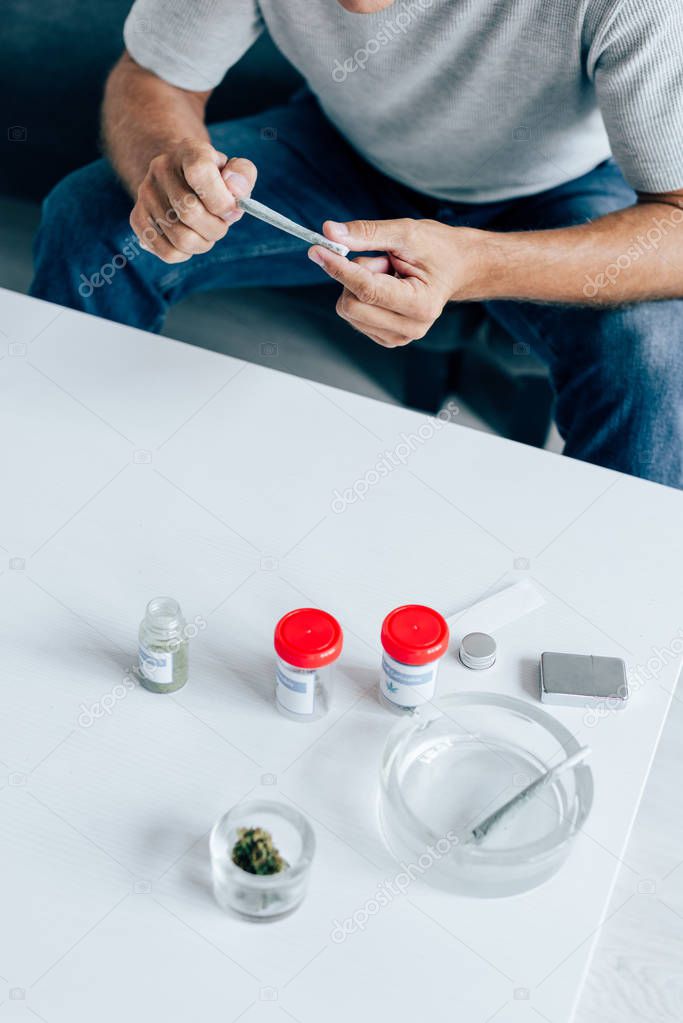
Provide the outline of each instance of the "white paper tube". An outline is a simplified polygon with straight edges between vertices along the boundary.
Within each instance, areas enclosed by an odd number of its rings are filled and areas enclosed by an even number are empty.
[[[299,238],[307,242],[311,245],[320,245],[342,256],[347,256],[350,250],[345,246],[331,241],[319,233],[309,230],[263,204],[251,198],[239,198],[235,201],[239,207],[250,215],[284,232]]]

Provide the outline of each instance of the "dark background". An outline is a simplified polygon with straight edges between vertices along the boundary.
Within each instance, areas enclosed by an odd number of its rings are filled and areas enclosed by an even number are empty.
[[[2,106],[0,149],[0,193],[41,199],[62,176],[98,156],[99,113],[105,78],[123,50],[122,28],[132,0],[2,0],[0,19],[0,102]],[[284,100],[301,80],[265,34],[230,73],[210,98],[209,121],[253,113]]]

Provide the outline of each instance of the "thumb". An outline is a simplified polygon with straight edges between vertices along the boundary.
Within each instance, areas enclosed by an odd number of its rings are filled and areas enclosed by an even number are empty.
[[[221,175],[230,190],[236,197],[248,197],[254,187],[257,176],[257,169],[253,162],[247,159],[234,157],[227,160],[221,171]]]
[[[408,227],[413,221],[406,219],[394,220],[358,220],[342,223],[326,221],[323,226],[323,234],[332,240],[343,244],[353,251],[361,251],[378,250],[392,252],[400,250],[406,244]]]

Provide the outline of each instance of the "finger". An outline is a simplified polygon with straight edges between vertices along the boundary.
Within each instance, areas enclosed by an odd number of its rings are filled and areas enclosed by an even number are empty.
[[[359,265],[364,266],[373,273],[393,274],[393,269],[392,264],[388,257],[384,256],[358,256],[354,261]]]
[[[157,240],[152,244],[149,245],[145,242],[140,241],[140,246],[163,261],[169,264],[174,264],[188,261],[191,257],[175,248],[164,236],[158,236]]]
[[[208,241],[196,232],[179,222],[169,224],[166,219],[157,218],[156,223],[167,240],[180,252],[190,256],[207,253],[213,247],[214,241]]]
[[[176,249],[159,231],[151,217],[147,217],[137,206],[130,215],[130,223],[142,249],[157,256],[167,263],[177,263],[187,261],[190,257]]]
[[[182,155],[181,164],[182,175],[189,186],[199,197],[209,212],[221,218],[236,209],[234,196],[226,186],[219,169],[223,164],[223,158],[212,147],[205,145],[189,146]]]
[[[223,238],[232,222],[237,219],[234,211],[224,217],[219,217],[209,212],[195,192],[181,191],[184,183],[179,179],[177,187],[170,192],[168,198],[169,207],[180,222],[184,224],[207,241],[213,243]]]
[[[353,321],[348,321],[351,326],[360,333],[368,337],[376,343],[385,348],[390,348],[403,347],[409,342],[397,335],[389,331],[384,332],[375,332],[361,323]]]
[[[415,221],[406,218],[391,220],[359,220],[342,223],[327,220],[323,226],[323,234],[332,240],[343,244],[353,251],[364,251],[376,249],[394,253],[403,253],[412,236]]]
[[[350,322],[359,323],[369,330],[382,333],[386,331],[390,332],[405,343],[419,339],[426,333],[425,326],[416,320],[383,308],[369,306],[362,303],[352,294],[345,289],[337,303],[336,310],[340,317]]]
[[[338,255],[320,246],[313,246],[308,252],[309,258],[322,267],[330,277],[340,282],[364,304],[381,306],[402,313],[410,314],[415,299],[410,279],[398,279],[382,273],[374,273],[360,263]]]
[[[208,241],[202,236],[184,224],[170,205],[170,201],[167,196],[160,196],[155,189],[145,189],[146,198],[145,207],[147,213],[158,230],[175,248],[189,256],[206,252],[213,246],[213,241]]]

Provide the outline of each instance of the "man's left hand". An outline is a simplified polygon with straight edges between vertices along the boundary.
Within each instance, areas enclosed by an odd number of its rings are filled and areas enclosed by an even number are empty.
[[[356,329],[384,347],[402,346],[425,336],[449,300],[468,301],[478,298],[478,288],[480,240],[487,233],[467,228],[453,228],[432,220],[399,219],[383,221],[354,221],[343,224],[327,221],[323,229],[326,237],[343,244],[353,251],[381,251],[382,255],[350,260],[320,246],[313,246],[308,256],[345,287],[337,303],[337,312]]]

